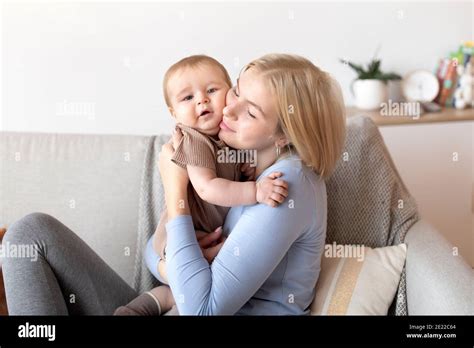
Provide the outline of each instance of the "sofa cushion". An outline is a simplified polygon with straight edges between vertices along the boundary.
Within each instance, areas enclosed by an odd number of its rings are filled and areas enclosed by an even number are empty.
[[[149,137],[139,136],[55,134],[0,132],[0,198],[0,222],[8,225],[27,214],[38,211],[49,214],[57,218],[77,234],[90,246],[126,281],[132,286],[136,248],[139,190],[141,179],[145,145]]]
[[[369,247],[350,245],[338,245],[334,244],[325,245],[325,252],[322,258],[321,269],[316,288],[316,295],[311,307],[311,315],[386,315],[397,290],[406,257],[406,244],[401,244],[394,246],[373,249]]]

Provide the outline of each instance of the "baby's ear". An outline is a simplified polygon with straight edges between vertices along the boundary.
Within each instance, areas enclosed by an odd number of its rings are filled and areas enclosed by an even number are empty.
[[[174,109],[172,107],[168,107],[168,109],[172,117],[176,118],[176,115]]]

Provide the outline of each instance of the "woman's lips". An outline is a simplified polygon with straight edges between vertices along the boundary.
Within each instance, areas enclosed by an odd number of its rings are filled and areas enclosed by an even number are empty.
[[[222,120],[219,125],[220,128],[227,131],[236,132],[233,130]]]

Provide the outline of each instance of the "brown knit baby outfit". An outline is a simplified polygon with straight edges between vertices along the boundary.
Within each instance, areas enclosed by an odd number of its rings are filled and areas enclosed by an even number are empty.
[[[176,128],[182,131],[183,137],[181,141],[175,150],[172,161],[184,168],[188,165],[209,168],[216,172],[217,177],[233,181],[239,181],[241,176],[240,163],[219,163],[217,160],[219,150],[227,146],[223,141],[214,139],[190,127],[177,123]],[[212,232],[218,227],[223,225],[226,216],[230,208],[211,204],[202,200],[194,189],[191,183],[188,184],[188,203],[195,230],[199,230],[207,232]],[[166,242],[166,232],[165,228],[166,220],[166,211],[164,211],[161,216],[158,227],[155,234],[155,245],[159,246],[160,257],[164,257],[163,253]]]

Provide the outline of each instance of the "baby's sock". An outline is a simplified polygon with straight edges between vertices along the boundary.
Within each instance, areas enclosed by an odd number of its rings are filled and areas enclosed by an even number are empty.
[[[145,292],[124,306],[119,307],[114,313],[114,315],[123,316],[152,316],[161,315],[161,306],[159,301],[153,293],[149,292]]]

